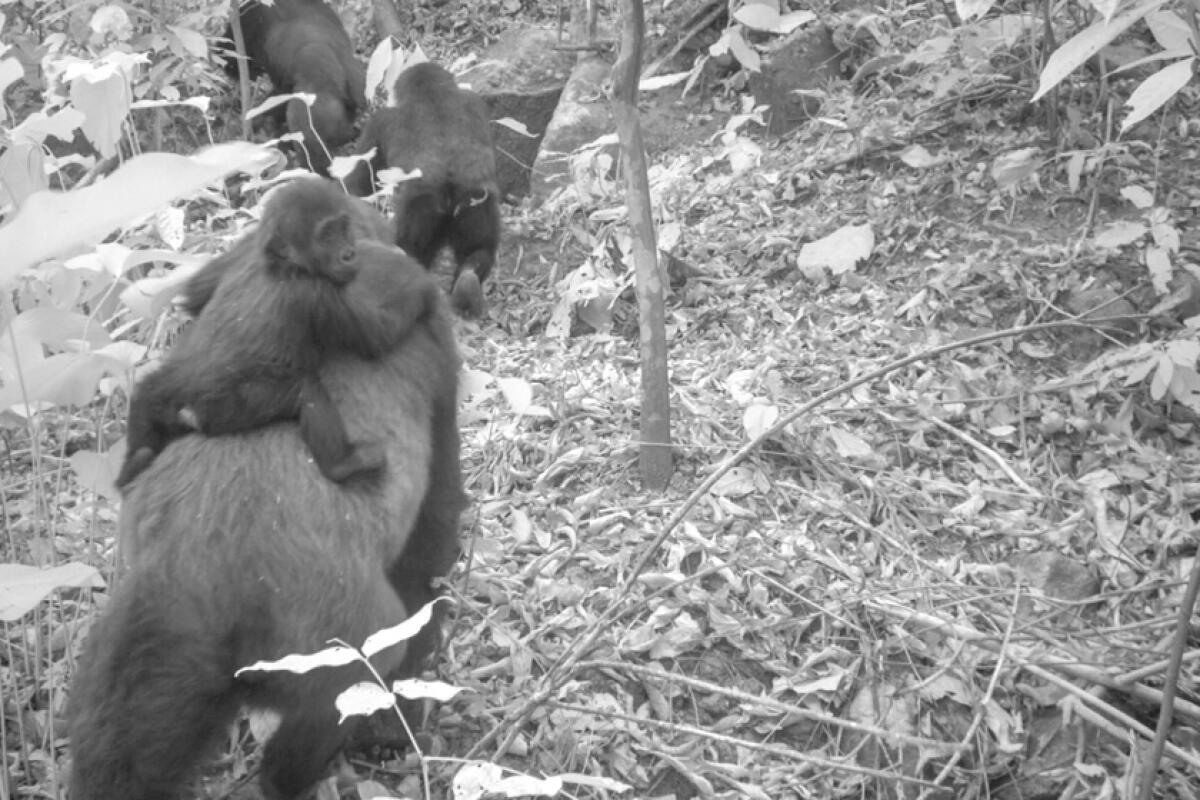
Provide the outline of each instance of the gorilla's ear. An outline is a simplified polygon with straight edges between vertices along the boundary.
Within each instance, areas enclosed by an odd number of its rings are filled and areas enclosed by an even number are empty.
[[[353,236],[351,215],[346,211],[323,219],[317,225],[314,236],[314,240],[323,244],[333,244],[342,241],[353,241]]]
[[[296,248],[294,244],[289,242],[277,225],[270,230],[264,230],[260,233],[262,253],[268,267],[273,270],[284,270],[295,269],[301,266],[296,260]]]
[[[343,265],[349,264],[355,260],[356,252],[352,220],[349,213],[342,213],[322,220],[317,226],[314,235],[315,249],[326,254],[331,258],[335,259]],[[322,266],[332,269],[333,265],[327,264]]]

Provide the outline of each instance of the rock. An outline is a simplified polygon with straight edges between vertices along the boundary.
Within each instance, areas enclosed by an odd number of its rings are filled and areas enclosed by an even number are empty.
[[[611,65],[605,58],[592,56],[578,62],[566,84],[554,116],[549,125],[533,169],[531,193],[536,200],[544,200],[556,189],[570,182],[569,156],[580,147],[615,130],[604,86],[610,75]],[[615,162],[618,150],[613,144],[612,153]]]
[[[1042,591],[1046,596],[1072,602],[1087,600],[1099,592],[1100,586],[1099,580],[1092,569],[1086,565],[1051,551],[1039,551],[1017,554],[1013,559],[1012,564],[1024,583]]]
[[[1046,708],[1035,708],[1026,737],[1023,759],[1016,762],[1016,771],[1008,780],[996,781],[989,787],[991,800],[1028,800],[1032,798],[1055,798],[1063,796],[1072,780],[1073,766],[1081,739],[1088,742],[1088,746],[1094,746],[1095,731],[1076,717],[1069,722],[1064,721],[1062,709],[1053,706]]]
[[[1035,551],[1016,554],[1010,561],[1022,584],[1037,590],[1045,597],[1077,604],[1095,596],[1100,591],[1100,582],[1094,570],[1087,565],[1071,559],[1052,551]],[[1046,627],[1060,620],[1072,620],[1079,616],[1082,605],[1065,606],[1059,603],[1049,602],[1034,595],[1023,595],[1018,602],[1018,613],[1023,619],[1038,618]],[[1048,608],[1055,613],[1046,615]]]
[[[559,38],[554,30],[534,27],[509,29],[485,54],[482,60],[458,77],[459,82],[467,85],[483,97],[493,120],[509,118],[521,123],[533,137],[527,136],[501,124],[493,123],[492,132],[496,150],[498,179],[503,197],[521,197],[530,191],[530,172],[575,60],[571,53],[555,50]]]
[[[1096,285],[1088,288],[1069,290],[1063,299],[1063,304],[1071,314],[1081,316],[1081,321],[1106,320],[1104,325],[1108,334],[1134,334],[1138,328],[1137,312],[1131,302],[1106,285]]]
[[[1170,314],[1170,318],[1179,323],[1185,323],[1189,319],[1200,315],[1200,279],[1189,272],[1179,271],[1171,279],[1169,285],[1169,294],[1154,312],[1163,315]]]
[[[822,104],[816,96],[795,90],[822,90],[840,71],[841,54],[835,46],[830,29],[822,24],[816,23],[797,30],[772,45],[764,57],[761,72],[750,72],[750,87],[758,103],[770,106],[768,114],[768,134],[780,137],[815,116]]]

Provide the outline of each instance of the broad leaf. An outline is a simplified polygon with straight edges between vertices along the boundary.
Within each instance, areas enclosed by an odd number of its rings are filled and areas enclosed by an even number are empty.
[[[392,694],[384,688],[374,683],[368,682],[361,682],[351,686],[339,694],[335,701],[335,706],[340,714],[339,724],[352,716],[366,716],[382,710],[394,707],[395,700]]]
[[[1121,128],[1122,133],[1155,112],[1176,95],[1191,80],[1194,73],[1195,58],[1186,58],[1162,69],[1148,78],[1135,89],[1126,102],[1132,110],[1122,123]]]
[[[105,583],[96,568],[80,563],[68,563],[57,567],[46,569],[17,564],[0,564],[0,621],[14,622],[33,609],[56,589],[62,587],[103,587]]]
[[[342,666],[360,659],[359,654],[354,649],[343,646],[335,646],[310,654],[291,654],[273,661],[259,661],[239,669],[235,673],[235,677],[239,677],[244,673],[252,671],[281,672],[282,671],[303,674],[318,668]]]
[[[234,172],[255,170],[274,162],[276,156],[267,148],[243,142],[232,142],[207,148],[191,156],[183,156],[167,153],[149,153],[132,158],[105,179],[85,188],[68,192],[39,191],[31,195],[12,220],[0,228],[0,253],[5,254],[0,264],[0,285],[6,285],[25,269],[47,258],[65,254],[98,241],[115,229],[159,208],[173,199],[191,194],[203,186]]]
[[[439,597],[419,609],[408,618],[399,624],[372,634],[363,642],[362,649],[364,654],[370,657],[397,643],[411,638],[429,623],[434,605],[438,602],[447,598]]]
[[[1035,102],[1137,21],[1161,6],[1163,0],[1153,0],[1117,16],[1109,22],[1100,19],[1067,41],[1050,56],[1041,74],[1038,90],[1030,101]]]

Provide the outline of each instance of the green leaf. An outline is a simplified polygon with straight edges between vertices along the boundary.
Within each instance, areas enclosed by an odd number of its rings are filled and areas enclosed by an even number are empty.
[[[1160,70],[1144,81],[1132,92],[1126,103],[1132,110],[1122,123],[1121,129],[1122,134],[1160,108],[1177,94],[1193,78],[1195,58],[1185,58]]]
[[[440,597],[423,606],[408,618],[399,624],[372,634],[365,640],[362,646],[363,653],[370,657],[393,645],[411,638],[419,633],[430,621],[434,604],[447,598]]]
[[[8,284],[25,269],[45,259],[69,253],[98,241],[120,226],[156,210],[172,200],[189,194],[233,172],[257,170],[274,162],[275,154],[271,149],[243,142],[232,142],[205,148],[190,157],[166,153],[149,153],[132,158],[108,177],[90,186],[70,192],[39,191],[31,195],[12,220],[0,228],[0,253],[5,254],[0,264],[0,285]]]
[[[1170,388],[1172,397],[1178,402],[1186,406],[1194,412],[1200,412],[1200,375],[1193,368],[1177,367],[1172,377]]]
[[[103,587],[105,583],[96,568],[80,563],[70,563],[46,569],[17,564],[0,564],[0,621],[15,622],[34,608],[59,587]]]
[[[340,714],[339,724],[352,716],[366,716],[381,710],[392,708],[396,702],[393,695],[385,688],[371,682],[359,682],[342,691],[335,699],[335,706]]]
[[[125,451],[125,441],[123,438],[116,446],[103,453],[85,450],[77,451],[70,456],[69,462],[77,483],[85,489],[114,501],[120,499],[120,494],[115,485],[115,481],[121,467]]]
[[[994,0],[955,0],[955,7],[961,19],[964,23],[969,21],[977,17],[982,17],[994,4]]]
[[[82,406],[91,402],[94,397],[99,380],[106,375],[122,373],[127,367],[121,360],[98,352],[73,352],[54,355],[38,363],[24,366],[22,374],[23,380],[11,383],[0,390],[0,409],[5,409],[25,403],[35,406],[41,403],[47,403],[57,406]]]
[[[1161,6],[1163,0],[1153,0],[1120,15],[1108,22],[1100,19],[1067,41],[1050,56],[1041,74],[1038,90],[1030,101],[1035,102],[1051,89],[1095,55],[1118,36],[1140,19]]]
[[[1172,51],[1191,51],[1191,31],[1188,23],[1173,11],[1163,11],[1147,14],[1146,23],[1156,41],[1163,50]]]
[[[310,654],[291,654],[273,661],[259,661],[239,669],[235,673],[235,677],[239,677],[244,673],[252,671],[279,672],[291,672],[297,674],[303,674],[318,668],[342,666],[360,660],[360,655],[354,649],[343,646],[335,646]]]

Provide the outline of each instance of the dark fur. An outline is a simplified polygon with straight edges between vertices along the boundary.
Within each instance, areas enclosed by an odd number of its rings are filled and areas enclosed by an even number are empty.
[[[354,213],[349,200],[338,186],[329,181],[312,178],[292,181],[276,189],[266,204],[257,233],[266,267],[278,276],[321,276],[339,286],[350,282],[357,273],[356,235],[353,226]]]
[[[336,12],[320,0],[277,0],[271,7],[254,2],[242,6],[240,16],[251,75],[265,73],[271,81],[276,94],[307,92],[317,96],[311,108],[299,100],[288,101],[285,112],[288,130],[303,133],[308,167],[324,175],[330,161],[328,151],[354,138],[354,122],[358,114],[367,108],[364,67],[356,58],[352,42]]]
[[[396,249],[367,239],[355,244],[351,224],[353,203],[332,184],[315,178],[292,182],[269,199],[260,228],[248,235],[257,240],[240,269],[232,270],[215,291],[227,301],[212,303],[175,346],[165,363],[138,384],[131,399],[127,439],[127,457],[116,484],[125,487],[170,441],[190,432],[189,414],[200,432],[211,436],[243,432],[278,420],[299,418],[303,435],[323,475],[336,482],[380,469],[384,462],[383,449],[375,442],[351,443],[335,405],[315,374],[328,357],[348,352],[371,359],[390,351],[438,302],[436,285],[426,272]],[[297,239],[318,232],[331,220],[337,221],[331,241]],[[248,308],[238,298],[265,296],[260,307]]]
[[[231,267],[250,259],[261,243],[255,236],[247,235],[239,239],[223,254],[212,259],[190,278],[183,292],[179,307],[193,318],[198,317],[204,306],[208,303],[220,282]],[[386,243],[392,241],[394,230],[380,214],[369,204],[357,198],[345,197],[351,217],[351,230],[354,240],[371,239]]]
[[[368,119],[356,148],[359,154],[377,148],[370,169],[376,172],[384,168],[421,169],[421,178],[400,183],[393,192],[397,244],[428,268],[444,246],[452,247],[456,265],[452,300],[456,308],[469,315],[479,315],[483,308],[482,285],[494,264],[500,236],[499,194],[488,112],[482,98],[457,86],[453,75],[434,63],[421,63],[402,71],[395,85],[396,107],[378,110]],[[363,164],[347,178],[347,186],[358,195],[370,193],[370,171]]]
[[[299,675],[281,673],[234,679],[235,668],[290,653],[316,651],[334,637],[359,645],[368,634],[395,623],[434,595],[430,579],[447,571],[457,553],[457,524],[463,503],[455,412],[457,357],[444,303],[439,303],[391,353],[378,360],[341,359],[322,366],[321,375],[354,435],[378,439],[386,450],[388,464],[379,483],[354,492],[324,480],[311,465],[294,423],[277,424],[235,437],[188,437],[172,442],[127,492],[118,528],[126,570],[102,616],[90,632],[71,695],[72,800],[173,800],[215,748],[242,705],[280,713],[282,724],[263,749],[260,783],[270,800],[296,798],[316,781],[354,726],[337,724],[334,695],[367,675],[358,664]],[[264,281],[240,282],[241,265],[233,266],[216,292],[212,310],[227,302],[249,313],[271,306],[273,291]],[[433,629],[408,644],[407,652],[389,651],[377,658],[377,668],[405,675],[417,674],[439,634]]]

